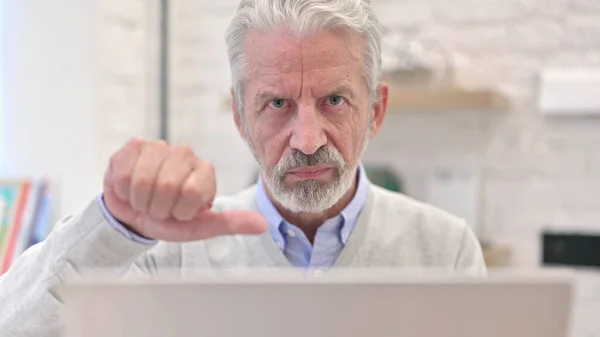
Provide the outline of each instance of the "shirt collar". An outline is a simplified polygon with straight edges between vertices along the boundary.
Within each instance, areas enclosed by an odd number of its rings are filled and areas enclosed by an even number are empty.
[[[361,212],[366,202],[368,190],[369,181],[362,163],[358,164],[358,183],[356,191],[353,197],[349,203],[340,214],[343,220],[340,230],[340,236],[343,243],[346,244]],[[269,232],[273,238],[283,250],[285,244],[285,240],[280,230],[280,226],[284,220],[267,195],[261,176],[259,175],[257,183],[257,188],[255,197],[258,210],[267,220],[269,227]]]

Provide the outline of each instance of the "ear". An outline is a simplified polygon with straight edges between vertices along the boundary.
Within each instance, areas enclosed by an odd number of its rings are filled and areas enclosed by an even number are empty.
[[[238,105],[237,98],[234,92],[233,88],[230,89],[233,115],[235,123],[239,133],[242,138],[244,137],[244,131],[240,114],[240,110],[238,109]]]
[[[384,120],[387,110],[388,104],[389,86],[383,82],[379,84],[377,91],[377,96],[373,105],[373,117],[371,123],[371,132],[370,134],[372,139],[378,132],[383,124]]]

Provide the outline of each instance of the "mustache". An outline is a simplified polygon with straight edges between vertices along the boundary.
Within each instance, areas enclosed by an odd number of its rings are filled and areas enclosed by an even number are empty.
[[[300,167],[319,165],[325,164],[334,166],[339,169],[342,169],[345,165],[344,159],[340,152],[332,146],[325,146],[320,148],[313,154],[308,155],[298,150],[294,150],[291,155],[281,160],[275,168],[275,171],[280,174],[284,174],[288,170]]]

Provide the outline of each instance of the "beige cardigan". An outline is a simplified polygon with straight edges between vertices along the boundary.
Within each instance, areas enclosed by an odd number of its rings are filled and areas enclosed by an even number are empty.
[[[94,201],[78,214],[61,220],[46,240],[26,251],[0,280],[0,337],[43,336],[59,337],[61,328],[60,301],[49,292],[49,288],[63,282],[66,276],[83,268],[107,268],[136,273],[158,273],[162,270],[179,269],[183,275],[197,268],[277,267],[289,267],[290,263],[268,233],[255,236],[226,236],[184,244],[161,242],[155,245],[146,245],[130,241],[110,226],[104,217],[98,204]],[[433,207],[416,201],[401,194],[391,192],[371,184],[366,204],[348,241],[334,267],[365,267],[434,268],[476,275],[486,275],[486,270],[480,245],[464,221]],[[255,186],[233,196],[218,198],[213,205],[216,211],[231,209],[255,209]]]

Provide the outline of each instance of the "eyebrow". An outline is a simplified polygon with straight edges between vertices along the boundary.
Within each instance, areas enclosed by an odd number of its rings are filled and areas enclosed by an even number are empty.
[[[261,103],[269,99],[273,99],[279,97],[275,92],[267,91],[259,91],[255,96],[255,104],[263,104]]]
[[[276,98],[283,98],[284,95],[280,95],[272,91],[259,91],[255,96],[255,105],[261,105],[264,101]],[[338,87],[326,95],[327,96],[338,95],[343,96],[347,96],[352,99],[354,98],[354,92],[348,87],[344,85]]]
[[[343,96],[347,96],[351,98],[354,98],[354,92],[348,87],[343,85],[337,88],[328,95],[328,96],[337,95]]]

